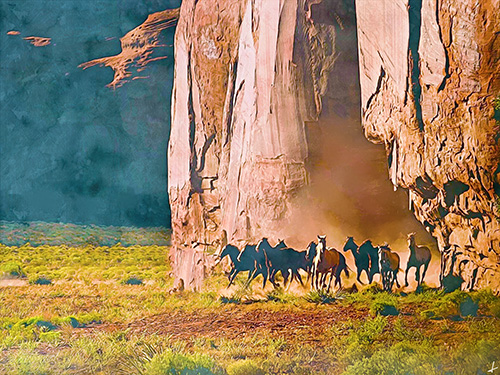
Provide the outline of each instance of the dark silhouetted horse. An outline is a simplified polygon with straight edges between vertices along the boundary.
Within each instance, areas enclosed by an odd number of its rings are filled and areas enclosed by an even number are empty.
[[[424,246],[417,246],[415,242],[415,233],[410,233],[408,236],[408,244],[410,252],[410,257],[409,257],[405,273],[405,286],[408,286],[408,273],[411,268],[415,267],[415,278],[419,286],[423,281],[431,259],[431,253],[428,247]],[[424,266],[422,277],[420,277],[420,272],[421,266]]]
[[[379,267],[382,279],[382,283],[384,291],[392,291],[392,287],[395,281],[398,288],[400,287],[397,277],[397,274],[400,269],[400,258],[398,254],[391,251],[388,245],[378,246],[379,263]]]
[[[249,272],[247,281],[247,285],[256,277],[261,274],[264,278],[263,283],[263,288],[265,287],[268,276],[268,268],[267,268],[264,254],[257,252],[255,245],[246,245],[243,251],[240,253],[239,249],[234,245],[228,244],[222,250],[220,257],[221,261],[228,254],[233,264],[233,266],[228,276],[229,282],[228,288],[231,286],[238,273],[245,271]]]
[[[363,271],[365,271],[367,276],[370,283],[372,282],[373,276],[370,269],[370,256],[368,250],[366,246],[362,248],[360,247],[354,242],[353,237],[347,237],[346,243],[344,245],[343,250],[344,252],[351,251],[354,258],[357,271],[357,281],[362,284],[363,284],[360,278]]]
[[[284,286],[286,286],[291,273],[291,277],[289,287],[294,278],[303,285],[302,279],[299,272],[299,269],[307,270],[308,266],[308,263],[306,259],[306,252],[300,252],[294,249],[287,247],[284,241],[280,241],[275,247],[271,246],[267,238],[263,238],[257,245],[257,249],[265,254],[269,275],[269,280],[276,288],[278,285],[275,280],[276,274],[280,271],[284,279]]]

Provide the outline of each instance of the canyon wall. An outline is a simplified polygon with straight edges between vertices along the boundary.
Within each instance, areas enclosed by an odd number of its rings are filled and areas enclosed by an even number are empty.
[[[371,140],[386,145],[390,178],[394,186],[410,189],[410,206],[417,218],[437,240],[442,255],[444,276],[464,279],[462,288],[468,289],[488,287],[500,291],[500,232],[498,200],[499,192],[499,136],[494,107],[500,91],[500,0],[476,0],[382,0],[378,1],[358,0],[356,7],[362,104],[362,120],[366,136]]]
[[[342,60],[344,43],[356,43],[359,48],[359,75],[362,121],[367,139],[386,146],[390,179],[395,187],[408,188],[411,208],[416,217],[437,240],[443,259],[443,273],[464,278],[463,288],[491,287],[500,291],[498,210],[495,204],[495,188],[498,197],[498,131],[494,116],[493,101],[499,90],[498,0],[487,0],[478,5],[473,1],[357,0],[355,15],[353,0],[263,0],[209,1],[183,0],[175,40],[175,75],[172,102],[172,122],[168,153],[169,174],[168,179],[173,231],[171,256],[178,287],[198,289],[215,258],[211,255],[228,242],[239,245],[266,236],[287,236],[300,229],[300,214],[310,198],[303,193],[311,183],[310,165],[322,136],[315,130],[333,97],[359,103],[357,91],[350,92],[340,85],[347,77],[334,69],[339,64],[358,64],[357,60]],[[357,23],[357,39],[339,37]],[[303,226],[307,225],[308,217],[303,215]]]
[[[172,127],[168,152],[169,173],[168,178],[172,217],[172,261],[179,287],[198,288],[213,258],[209,255],[229,241],[236,244],[283,232],[291,211],[292,200],[308,180],[305,163],[308,154],[305,123],[316,119],[321,109],[321,99],[326,83],[326,75],[334,60],[334,26],[316,27],[310,17],[310,9],[304,0],[201,1],[187,0],[182,3],[175,41],[175,76],[172,109]]]

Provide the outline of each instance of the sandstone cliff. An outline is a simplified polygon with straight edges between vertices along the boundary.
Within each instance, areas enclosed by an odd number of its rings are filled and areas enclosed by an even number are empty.
[[[327,75],[334,61],[334,25],[315,26],[311,19],[309,4],[304,1],[265,0],[249,1],[189,1],[183,1],[175,41],[175,79],[172,109],[172,128],[168,153],[169,167],[169,191],[172,209],[173,246],[173,264],[179,278],[186,286],[196,287],[206,271],[208,245],[214,249],[227,241],[249,240],[273,233],[283,226],[290,214],[290,204],[297,191],[308,182],[305,161],[308,154],[305,127],[307,121],[316,120],[321,108],[321,97],[326,89]],[[203,243],[199,247],[193,246],[192,241]]]
[[[357,9],[363,125],[367,137],[376,142],[384,143],[387,151],[390,178],[394,185],[409,189],[411,207],[419,221],[436,237],[443,259],[443,274],[461,277],[466,282],[461,286],[466,289],[489,287],[500,291],[500,230],[498,206],[494,203],[499,194],[499,166],[498,125],[494,118],[494,102],[500,91],[500,20],[498,16],[500,0],[475,1],[431,0],[379,0],[375,8],[370,0],[357,0]]]
[[[498,186],[498,148],[493,110],[494,95],[499,92],[498,65],[498,1],[486,1],[475,7],[474,2],[385,0],[376,1],[357,0],[355,15],[353,0],[268,0],[206,1],[185,0],[182,4],[175,40],[175,76],[172,109],[172,127],[168,152],[169,174],[168,178],[172,217],[173,241],[172,260],[177,279],[184,287],[198,288],[211,262],[210,254],[228,241],[235,243],[255,240],[263,236],[286,233],[287,226],[309,197],[302,193],[311,181],[311,164],[317,143],[314,134],[321,116],[333,102],[350,101],[359,105],[358,92],[341,83],[350,79],[334,68],[340,64],[358,64],[357,59],[343,59],[343,49],[359,47],[362,122],[368,139],[386,145],[391,182],[409,190],[412,209],[416,216],[437,239],[445,261],[445,272],[460,275],[467,281],[467,288],[489,286],[500,290],[499,259],[499,228],[494,203],[494,185]],[[341,37],[357,27],[358,39]]]

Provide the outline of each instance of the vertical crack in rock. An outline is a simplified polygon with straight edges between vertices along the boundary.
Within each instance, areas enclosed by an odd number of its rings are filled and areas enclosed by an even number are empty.
[[[442,81],[438,88],[438,92],[442,91],[445,88],[447,80],[451,77],[450,70],[450,65],[448,47],[450,46],[445,45],[443,37],[443,33],[439,18],[439,8],[440,4],[439,1],[441,0],[436,0],[435,7],[435,17],[436,23],[439,29],[439,38],[443,46],[444,52],[445,62],[445,66],[444,68],[445,72],[445,76],[444,76]]]
[[[421,35],[422,13],[422,0],[409,0],[408,10],[409,14],[409,50],[410,69],[411,73],[410,77],[411,89],[416,118],[420,131],[424,131],[424,124],[422,116],[422,109],[420,101],[422,92],[422,89],[420,81],[420,61],[419,50]]]

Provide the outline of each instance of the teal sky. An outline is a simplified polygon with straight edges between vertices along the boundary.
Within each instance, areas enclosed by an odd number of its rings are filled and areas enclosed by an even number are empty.
[[[77,65],[90,60],[119,53],[121,49],[119,38],[143,22],[150,13],[180,6],[180,0],[0,0],[0,220],[64,222],[106,225],[169,226],[169,212],[166,182],[166,156],[170,119],[170,100],[173,77],[173,50],[171,46],[158,49],[153,56],[168,55],[167,59],[151,62],[142,73],[150,78],[129,82],[114,91],[104,86],[113,80],[113,70],[103,67],[93,67],[83,71]],[[37,48],[21,38],[28,36],[50,37],[51,45]],[[174,29],[162,32],[162,41],[172,46]],[[9,30],[18,30],[21,35],[6,35]]]

